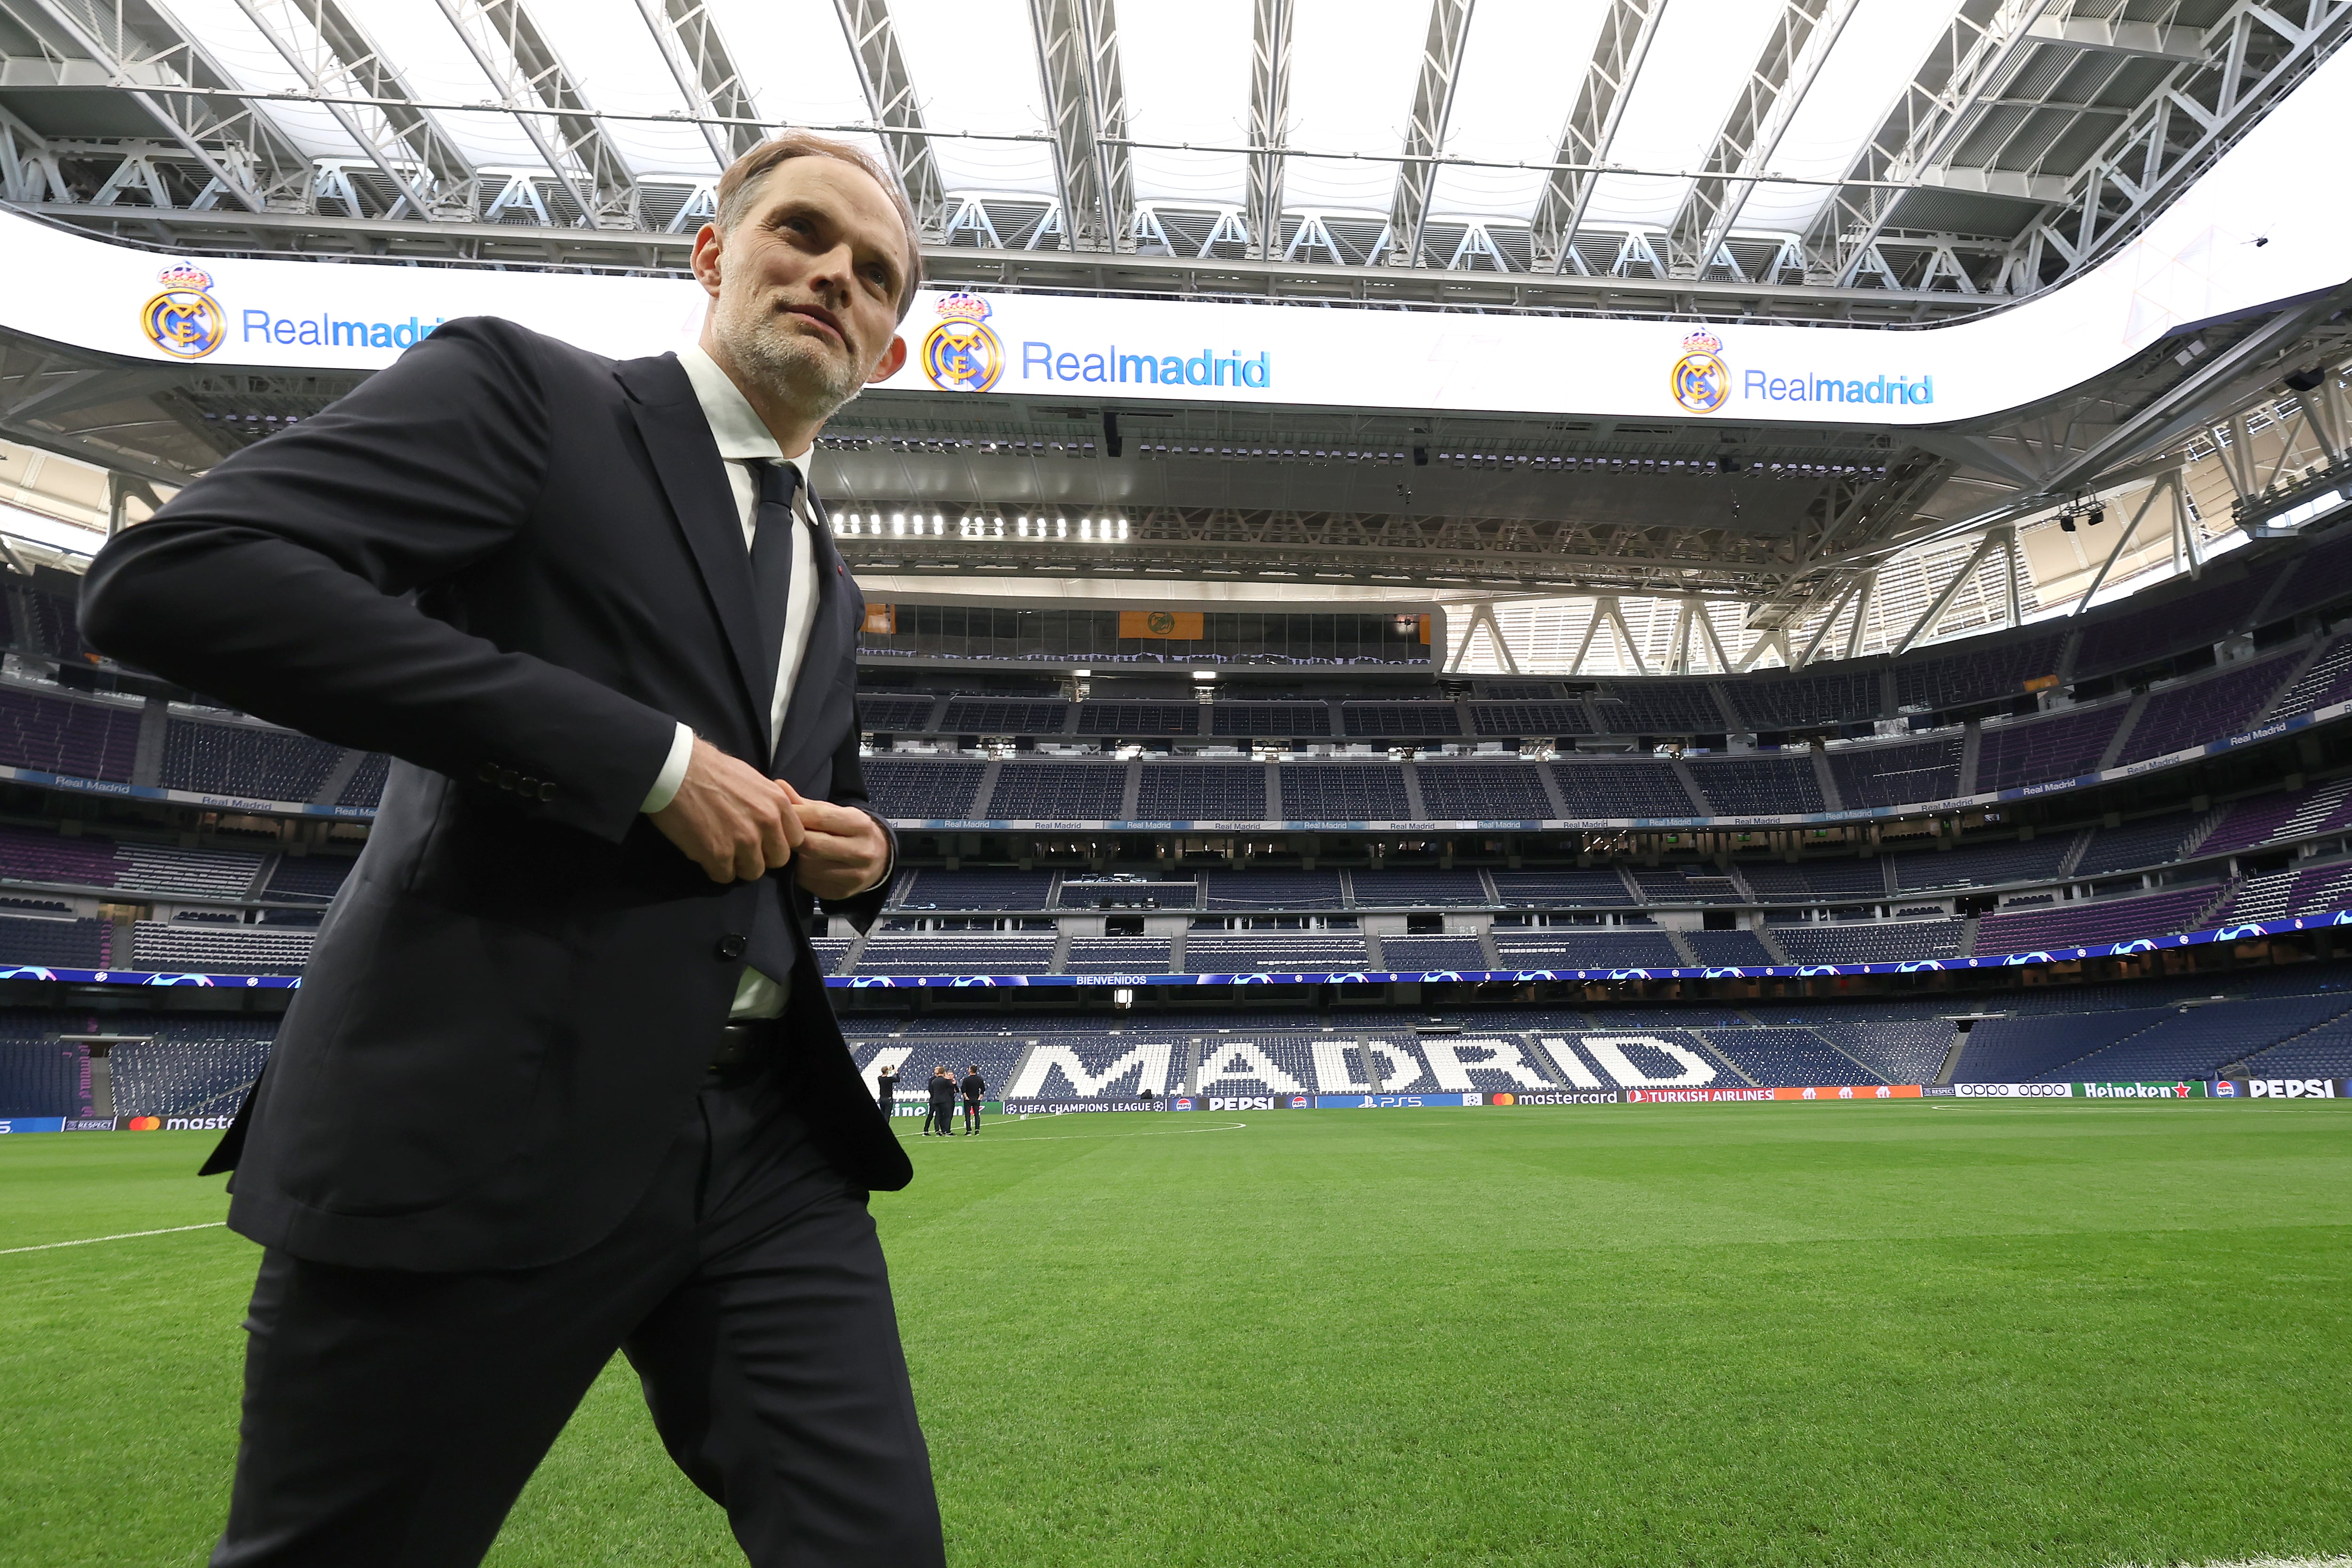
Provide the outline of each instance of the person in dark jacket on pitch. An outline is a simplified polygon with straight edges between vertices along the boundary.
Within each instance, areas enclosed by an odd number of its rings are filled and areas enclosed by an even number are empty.
[[[926,1135],[931,1135],[935,1129],[938,1136],[951,1136],[957,1085],[950,1068],[942,1065],[936,1067],[928,1087],[929,1100],[929,1116],[924,1130]]]
[[[898,1082],[897,1068],[885,1068],[877,1076],[877,1105],[886,1120],[894,1114],[895,1093]]]
[[[978,1132],[981,1106],[986,1086],[975,1064],[967,1064],[966,1076],[961,1085],[964,1105],[965,1131],[968,1136]]]

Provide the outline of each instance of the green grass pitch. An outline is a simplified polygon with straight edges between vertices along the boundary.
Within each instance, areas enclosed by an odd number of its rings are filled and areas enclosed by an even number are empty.
[[[2352,1526],[2352,1108],[2336,1103],[1926,1103],[1093,1116],[994,1123],[979,1139],[912,1140],[917,1184],[877,1199],[956,1564],[1966,1564],[2169,1563],[2345,1552]],[[257,1253],[221,1229],[0,1255],[0,1563],[197,1564],[216,1528],[233,1454],[241,1307]],[[502,1568],[740,1563],[718,1513],[667,1467],[622,1365],[599,1384],[518,1507],[491,1560]],[[0,1139],[0,1248],[216,1220],[221,1184],[191,1176],[209,1134]]]

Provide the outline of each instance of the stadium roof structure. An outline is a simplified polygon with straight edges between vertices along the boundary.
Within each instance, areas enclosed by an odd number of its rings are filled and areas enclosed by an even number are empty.
[[[1772,319],[1939,319],[2049,288],[2110,253],[2342,41],[2352,8],[2336,0],[7,0],[0,5],[0,121],[8,146],[5,199],[82,226],[208,250],[284,250],[646,269],[678,268],[723,164],[781,124],[814,125],[866,140],[901,170],[945,279],[1006,287]]]
[[[1932,326],[2011,307],[2113,257],[2352,36],[2351,0],[0,0],[0,202],[49,224],[166,252],[677,276],[726,161],[785,123],[828,129],[875,147],[905,176],[938,280],[995,291],[1715,321]],[[2343,297],[2201,324],[2074,390],[1991,419],[1903,434],[1848,423],[1589,420],[1223,404],[1107,414],[1101,402],[873,394],[835,420],[820,478],[849,510],[1113,510],[1131,523],[1116,552],[1039,540],[1022,569],[1084,579],[1329,582],[1420,593],[1639,595],[1739,604],[1742,625],[1801,644],[1897,558],[1946,549],[1911,641],[2006,561],[2017,619],[2021,525],[2180,469],[2188,446],[2276,401],[2283,372],[2326,365],[2308,424],[2330,462],[2342,452]],[[0,433],[164,484],[341,394],[358,377],[123,363],[0,332]],[[845,539],[863,571],[970,583],[1001,563],[940,534]],[[2167,521],[2191,568],[2202,542],[2176,482]],[[1126,447],[1156,460],[1071,463]]]

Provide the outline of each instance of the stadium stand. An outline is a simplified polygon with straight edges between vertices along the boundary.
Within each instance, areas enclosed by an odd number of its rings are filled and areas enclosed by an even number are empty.
[[[1355,931],[1326,930],[1233,931],[1196,929],[1187,934],[1184,952],[1185,972],[1194,973],[1359,972],[1370,968],[1362,935]]]
[[[1964,746],[1963,738],[1956,734],[1917,743],[1831,749],[1827,757],[1843,807],[1848,810],[1893,807],[1903,804],[1952,799],[1959,795],[1959,774]]]
[[[1942,710],[2021,695],[2027,680],[2056,674],[2068,634],[2063,631],[2027,637],[2021,640],[1975,639],[1967,650],[1894,662],[1897,706],[1904,710]]]
[[[2243,732],[2294,667],[2294,656],[2278,655],[2151,693],[2116,760],[2118,765],[2170,753],[2198,742]]]
[[[2197,847],[2200,857],[2220,857],[2263,845],[2305,837],[2352,824],[2352,776],[2303,788],[2242,798],[2226,806],[2213,829]]]
[[[1008,762],[1002,764],[984,812],[987,817],[993,820],[1111,819],[1118,818],[1128,770],[1117,763]]]
[[[1563,908],[1596,909],[1632,906],[1636,900],[1622,877],[1611,868],[1530,871],[1496,871],[1490,874],[1503,906],[1540,909]]]
[[[1427,816],[1433,819],[1486,820],[1541,820],[1552,816],[1552,808],[1535,764],[1523,763],[1486,763],[1472,762],[1423,762],[1415,769]]]
[[[1489,933],[1504,968],[1515,970],[1556,969],[1672,968],[1684,963],[1664,931],[1621,928],[1559,926],[1518,929],[1497,927]]]
[[[2116,942],[2137,936],[2200,929],[2201,914],[2218,901],[2221,890],[2213,885],[2131,898],[2078,901],[2018,913],[1986,916],[1979,923],[1975,948],[1978,954],[2011,953]]]
[[[1849,856],[1832,859],[1819,859],[1792,863],[1759,862],[1742,866],[1742,877],[1759,900],[1775,904],[1880,898],[1886,892],[1885,861],[1879,858],[1860,858]]]
[[[1842,923],[1820,922],[1772,926],[1770,934],[1798,964],[1853,964],[1960,957],[1966,922],[1954,920]]]
[[[1066,725],[1071,704],[1058,700],[1027,700],[995,699],[958,698],[949,701],[939,723],[942,732],[989,735],[1026,735],[1060,734]]]
[[[2044,880],[2055,876],[2073,847],[2072,835],[2059,835],[2031,839],[1962,846],[1945,852],[1916,852],[1894,858],[1897,889],[1909,890],[1973,886],[1993,887]]]
[[[1332,734],[1330,706],[1320,702],[1266,702],[1244,700],[1222,700],[1211,705],[1211,734],[1221,737],[1272,737],[1292,739],[1321,737]]]
[[[1708,1029],[1700,1037],[1745,1079],[1760,1085],[1826,1085],[1874,1084],[1887,1080],[1807,1027],[1766,1027]]]
[[[2074,869],[2077,877],[2089,877],[2117,871],[2159,867],[2169,864],[2200,820],[2192,814],[2177,812],[2140,821],[2096,830]]]
[[[1826,811],[1810,753],[1737,758],[1693,757],[1686,765],[1717,816],[1800,815]]]
[[[322,903],[331,900],[356,863],[353,859],[334,856],[281,857],[273,867],[262,895],[265,899]]]
[[[1226,872],[1202,872],[1199,879],[1202,892],[1202,908],[1212,910],[1313,910],[1342,909],[1345,900],[1339,871],[1255,870]]]
[[[1702,965],[1737,967],[1769,965],[1780,962],[1770,955],[1755,931],[1744,930],[1727,931],[1697,931],[1684,932],[1684,939]]]
[[[2045,717],[1983,724],[1975,789],[1979,793],[1990,793],[2056,779],[2074,778],[2095,771],[2127,711],[2128,703],[2110,702],[2093,708]]]
[[[1475,935],[1389,935],[1380,938],[1382,968],[1392,972],[1485,971],[1491,967],[1482,943]]]
[[[1581,761],[1552,763],[1553,775],[1572,819],[1667,818],[1689,819],[1701,814],[1668,763],[1654,760]]]
[[[1750,728],[1760,732],[1808,726],[1856,722],[1879,716],[1879,673],[1874,668],[1857,670],[1754,679],[1727,685],[1735,706]]]
[[[2283,717],[2311,711],[2352,699],[2352,635],[2339,634],[2325,644],[2307,668],[2271,706],[2270,718]]]
[[[2275,567],[2267,567],[2195,585],[2184,591],[2160,592],[2149,602],[2120,609],[2093,621],[2083,632],[2073,668],[2076,677],[2093,675],[2147,663],[2152,655],[2209,647],[2244,625],[2273,583]]]
[[[889,906],[896,909],[949,910],[1043,910],[1050,906],[1054,877],[1052,872],[992,869],[954,870],[929,868],[914,871],[893,895]]]
[[[1619,735],[1687,736],[1724,733],[1729,727],[1723,710],[1715,700],[1712,682],[1651,679],[1607,682],[1591,702],[1601,732]]]
[[[2220,1006],[2205,1005],[2179,1009],[2125,1039],[2065,1064],[2071,1077],[2087,1079],[2203,1076],[2280,1041],[2326,1025],[2352,1008],[2352,996],[2252,998]]]
[[[1166,937],[1076,938],[1070,942],[1063,972],[1073,974],[1171,973],[1171,944],[1167,938]]]
[[[1491,897],[1479,872],[1467,869],[1364,869],[1349,873],[1354,904],[1360,908],[1422,908],[1484,906]]]
[[[985,763],[967,759],[923,758],[893,755],[863,759],[860,769],[871,800],[877,810],[892,820],[967,820],[972,816],[973,797],[985,773]]]
[[[1301,822],[1409,821],[1413,816],[1405,795],[1402,769],[1387,764],[1340,763],[1286,763],[1277,769],[1284,820]]]
[[[898,934],[878,931],[868,939],[858,959],[856,973],[868,975],[978,974],[1032,974],[1048,973],[1057,939],[1051,935],[982,933],[951,933]]]
[[[1153,763],[1140,767],[1136,815],[1142,819],[1258,821],[1267,816],[1267,768],[1249,763]]]
[[[83,1047],[37,1037],[39,1026],[11,1019],[5,1028],[9,1037],[0,1038],[0,1118],[75,1116],[82,1112]]]
[[[1461,717],[1452,703],[1422,701],[1347,701],[1340,704],[1343,734],[1353,737],[1436,738],[1461,734]]]
[[[130,781],[136,752],[141,714],[137,709],[36,695],[18,688],[0,685],[0,763],[78,778],[122,783]]]
[[[1153,703],[1105,700],[1079,704],[1076,732],[1083,735],[1129,736],[1187,736],[1198,733],[1202,706],[1196,702],[1170,702]]]
[[[339,794],[335,804],[341,806],[375,810],[380,805],[383,792],[388,778],[390,758],[381,754],[370,754],[362,761],[358,768]]]
[[[315,932],[299,928],[191,925],[175,921],[141,921],[135,923],[132,959],[136,968],[177,973],[282,974],[299,973],[310,954]]]
[[[0,915],[0,964],[27,966],[99,969],[110,965],[110,928],[107,922],[92,919],[48,919]]]
[[[264,1020],[158,1020],[143,1025],[155,1030],[152,1039],[115,1044],[109,1052],[117,1114],[127,1116],[203,1116],[233,1113],[262,1070],[270,1048],[272,1031]],[[110,1027],[123,1029],[122,1022],[112,1021]]]
[[[1486,701],[1471,703],[1474,733],[1482,737],[1566,737],[1593,733],[1592,721],[1580,702],[1562,701]]]
[[[308,802],[319,792],[342,755],[343,749],[289,731],[195,722],[174,718],[167,721],[161,782],[167,787],[285,802]]]
[[[2026,1082],[2045,1077],[2071,1062],[2113,1046],[2171,1016],[2169,1009],[2142,1007],[2099,1013],[2019,1016],[1988,1018],[1973,1026],[1952,1079],[1956,1082]]]

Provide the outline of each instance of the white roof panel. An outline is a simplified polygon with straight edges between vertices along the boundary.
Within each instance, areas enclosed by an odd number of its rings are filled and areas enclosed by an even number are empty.
[[[1759,0],[1669,0],[1620,120],[1609,161],[1644,169],[1692,171],[1701,163],[1721,128],[1727,110],[1752,68],[1780,7]],[[1690,185],[1687,178],[1612,175],[1597,181],[1585,221],[1596,226],[1664,227],[1670,223]]]
[[[1474,10],[1444,142],[1447,153],[1478,160],[1547,164],[1556,158],[1561,133],[1608,6],[1608,0],[1483,0]],[[1531,216],[1549,175],[1544,169],[1441,168],[1430,205],[1433,216],[1526,219]]]
[[[1291,71],[1289,145],[1320,151],[1374,154],[1367,159],[1291,158],[1285,176],[1285,205],[1290,208],[1353,210],[1385,215],[1391,207],[1398,166],[1389,159],[1402,150],[1411,115],[1429,18],[1428,0],[1297,0]]]
[[[1118,61],[1125,95],[1129,137],[1138,141],[1238,146],[1249,143],[1254,10],[1250,0],[1188,0],[1182,5],[1130,5],[1119,12]],[[1241,205],[1247,198],[1247,155],[1139,148],[1131,150],[1134,198],[1208,206]]]
[[[926,127],[934,131],[1041,134],[1049,131],[1029,13],[1021,0],[894,0],[892,10],[897,37],[919,100]],[[1053,195],[1058,193],[1051,142],[940,138],[933,141],[934,154],[946,189]]]

